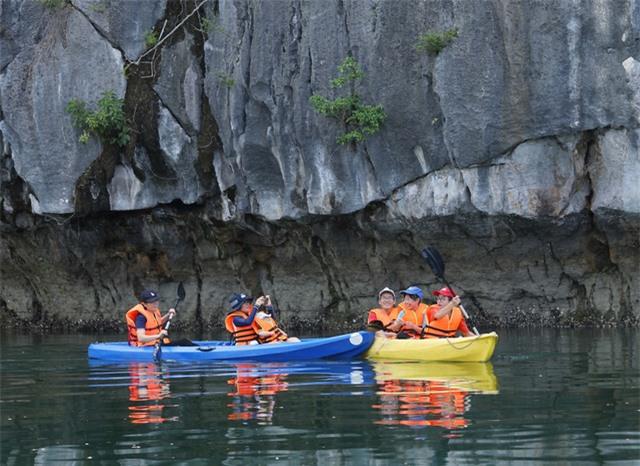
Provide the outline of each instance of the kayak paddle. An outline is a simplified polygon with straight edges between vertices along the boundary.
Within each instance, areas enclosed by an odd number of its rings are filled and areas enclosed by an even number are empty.
[[[423,249],[421,254],[428,264],[435,275],[439,279],[451,290],[454,295],[457,295],[444,276],[445,264],[440,254],[436,248],[431,246],[428,246]],[[479,335],[477,328],[473,324],[468,314],[461,303],[460,308],[466,320],[471,324],[473,332],[477,335]]]
[[[182,282],[180,282],[177,289],[177,295],[175,304],[173,308],[177,310],[178,304],[185,299],[186,293]],[[163,338],[159,338],[154,347],[153,358],[155,361],[159,361],[159,358],[161,353],[161,349],[163,342]],[[174,316],[170,316],[163,328],[165,330],[169,330],[171,320]]]

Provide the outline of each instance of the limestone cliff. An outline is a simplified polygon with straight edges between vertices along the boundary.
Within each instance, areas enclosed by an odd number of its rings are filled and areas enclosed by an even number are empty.
[[[181,321],[219,326],[230,291],[270,292],[288,324],[322,322],[327,329],[358,327],[378,288],[418,284],[428,288],[441,287],[418,253],[427,244],[436,245],[446,259],[447,275],[482,322],[512,324],[594,324],[638,321],[640,296],[640,3],[635,0],[514,1],[280,0],[205,0],[178,2],[162,0],[0,0],[1,266],[0,309],[4,323],[117,322],[142,287],[159,287],[166,298],[172,298],[177,280],[186,282],[188,294]],[[308,100],[313,94],[336,95],[329,83],[346,56],[355,58],[365,73],[356,90],[364,102],[383,105],[387,117],[380,131],[357,144],[341,145],[335,141],[345,126],[314,111]],[[107,89],[123,100],[130,132],[129,142],[122,148],[93,137],[84,145],[65,107],[72,98],[94,104]],[[456,30],[458,36],[438,53],[415,48],[423,34]]]

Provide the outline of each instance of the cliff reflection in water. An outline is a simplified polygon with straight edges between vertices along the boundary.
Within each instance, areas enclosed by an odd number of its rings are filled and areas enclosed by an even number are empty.
[[[452,430],[466,428],[471,422],[466,416],[471,407],[471,394],[498,394],[497,380],[491,363],[422,363],[378,362],[373,364],[379,402],[371,406],[380,411],[382,418],[374,423],[385,425],[433,426]]]
[[[168,370],[160,365],[151,362],[145,363],[136,363],[134,362],[129,364],[130,385],[129,386],[129,419],[132,424],[157,424],[178,419],[174,417],[163,417],[163,411],[166,407],[163,401],[171,396],[168,380],[169,377]]]

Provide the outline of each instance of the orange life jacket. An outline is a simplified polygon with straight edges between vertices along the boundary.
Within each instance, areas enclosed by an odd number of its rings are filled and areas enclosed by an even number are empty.
[[[404,303],[400,303],[399,307],[406,312],[404,316],[403,315],[403,320],[414,324],[418,326],[421,326],[426,312],[428,307],[426,304],[422,303],[419,304],[417,310],[413,310],[405,309]],[[404,329],[402,330],[415,338],[419,338],[420,335],[409,329]]]
[[[274,319],[268,314],[264,312],[258,312],[254,319],[253,328],[256,333],[263,331],[274,332],[271,336],[263,337],[258,336],[258,340],[261,344],[274,342],[275,341],[286,341],[288,338],[287,334],[280,329]]]
[[[139,304],[130,309],[126,314],[126,320],[128,328],[128,337],[129,345],[134,346],[151,346],[155,345],[156,341],[142,342],[138,341],[136,323],[136,319],[140,313],[146,318],[145,331],[145,336],[151,336],[159,334],[162,329],[162,318],[159,309],[152,311],[146,308],[143,303],[139,303]],[[170,342],[169,338],[164,337],[163,342],[165,344]]]
[[[370,310],[368,316],[368,323],[379,321],[383,325],[383,329],[386,330],[389,325],[391,325],[398,315],[401,310],[399,307],[393,306],[389,311],[389,313],[385,310],[381,308],[375,308]]]
[[[427,313],[425,313],[423,317],[427,319],[427,325],[425,328],[424,337],[428,338],[447,337],[454,337],[463,318],[461,311],[458,307],[454,307],[450,313],[437,320],[428,321],[428,313],[433,308],[435,313],[441,308],[436,304],[428,307]]]
[[[253,341],[258,339],[257,334],[252,325],[241,326],[237,326],[232,322],[235,317],[247,318],[248,314],[239,309],[229,312],[225,318],[225,327],[227,331],[231,333],[232,339],[235,345],[246,345]]]

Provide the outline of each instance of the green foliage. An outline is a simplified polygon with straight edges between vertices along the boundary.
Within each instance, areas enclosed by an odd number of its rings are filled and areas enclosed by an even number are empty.
[[[217,19],[211,20],[203,16],[200,20],[200,30],[206,33],[217,32],[225,32],[224,28],[219,23]]]
[[[235,81],[230,75],[222,73],[219,73],[216,75],[221,84],[225,86],[230,88],[234,86],[235,82]]]
[[[438,54],[458,36],[458,30],[454,28],[441,32],[437,31],[433,32],[428,32],[419,36],[418,41],[415,47],[417,51]]]
[[[152,30],[146,32],[144,37],[147,48],[150,48],[156,45],[158,41],[158,36],[156,32]]]
[[[124,103],[122,99],[118,99],[112,91],[105,91],[97,103],[97,109],[93,111],[88,110],[84,101],[77,99],[73,99],[67,104],[66,111],[71,115],[74,126],[82,130],[79,140],[82,143],[87,143],[91,134],[97,135],[103,142],[120,146],[125,146],[129,141],[129,129],[127,125],[124,110]]]
[[[339,88],[343,87],[346,83],[354,82],[363,78],[364,74],[361,69],[357,61],[352,57],[347,57],[338,68],[339,76],[331,81],[331,86],[334,88]]]
[[[90,10],[97,13],[104,13],[107,9],[107,4],[102,1],[101,2],[90,5]]]
[[[357,61],[351,57],[347,57],[338,68],[339,76],[331,81],[331,86],[335,89],[342,88],[349,83],[351,90],[348,96],[338,97],[332,100],[318,94],[310,96],[310,103],[317,112],[327,117],[336,119],[344,123],[347,128],[347,132],[338,137],[337,142],[341,144],[346,144],[362,142],[369,135],[377,133],[386,118],[382,105],[365,105],[361,103],[361,97],[353,91],[355,82],[362,79],[364,75]]]
[[[68,3],[68,0],[38,0],[39,3],[45,7],[51,9],[55,9],[63,7]]]

